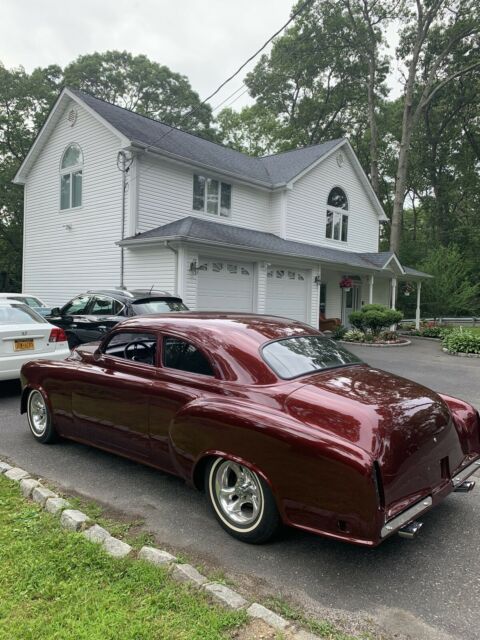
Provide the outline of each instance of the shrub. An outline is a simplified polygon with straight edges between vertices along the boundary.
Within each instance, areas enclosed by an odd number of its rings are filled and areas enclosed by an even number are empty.
[[[342,325],[337,325],[339,326],[336,326],[332,333],[331,337],[336,340],[340,340],[343,339],[348,330],[347,329],[346,327]]]
[[[363,306],[361,310],[353,312],[349,317],[350,322],[355,329],[365,332],[370,331],[374,336],[378,336],[382,330],[399,322],[403,317],[403,313],[380,304],[368,304]]]
[[[385,331],[381,333],[381,339],[388,342],[394,342],[398,340],[398,335],[396,331]]]
[[[443,340],[443,345],[450,353],[467,353],[480,354],[480,335],[469,331],[459,327],[445,333]]]
[[[364,342],[365,340],[365,333],[357,329],[352,329],[347,331],[346,332],[343,337],[344,341],[355,342]]]

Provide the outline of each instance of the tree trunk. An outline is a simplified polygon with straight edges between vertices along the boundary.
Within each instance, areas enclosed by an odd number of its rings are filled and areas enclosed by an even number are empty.
[[[370,131],[370,178],[373,189],[378,198],[380,194],[378,159],[378,132],[375,109],[376,103],[375,89],[376,71],[375,52],[371,52],[369,59],[368,98],[368,115]]]

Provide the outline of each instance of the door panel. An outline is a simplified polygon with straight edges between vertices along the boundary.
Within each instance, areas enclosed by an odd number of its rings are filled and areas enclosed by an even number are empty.
[[[268,269],[267,276],[266,313],[296,319],[307,323],[307,306],[308,284],[309,280],[307,271],[303,270],[294,269],[290,267],[273,266]]]
[[[253,264],[221,259],[199,258],[200,269],[198,273],[198,310],[209,311],[253,312]]]

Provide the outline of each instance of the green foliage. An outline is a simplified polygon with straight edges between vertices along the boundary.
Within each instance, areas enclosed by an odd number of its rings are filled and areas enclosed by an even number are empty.
[[[349,317],[349,321],[356,329],[365,333],[369,330],[374,336],[378,336],[382,330],[399,322],[403,317],[403,313],[397,310],[388,308],[387,306],[379,304],[368,304],[363,306],[361,310],[353,312]]]
[[[461,353],[480,354],[480,334],[466,330],[461,327],[458,327],[446,333],[443,338],[442,346],[452,353]]]
[[[332,333],[331,337],[336,340],[340,340],[343,339],[343,338],[347,331],[348,331],[346,327],[342,325],[339,325],[335,327],[335,328],[332,332]]]
[[[356,329],[347,330],[343,337],[343,340],[350,342],[364,342],[365,340],[365,335],[366,335],[362,330]]]
[[[431,250],[427,257],[421,264],[421,269],[434,276],[433,280],[426,281],[422,286],[422,311],[425,315],[434,317],[449,316],[476,315],[480,309],[480,283],[473,280],[473,269],[457,246],[453,245],[447,247],[437,247]]]

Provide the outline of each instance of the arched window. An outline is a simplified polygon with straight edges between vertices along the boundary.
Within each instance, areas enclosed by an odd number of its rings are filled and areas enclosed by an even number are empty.
[[[64,152],[61,163],[60,174],[60,206],[61,210],[74,208],[82,206],[82,183],[83,155],[82,151],[78,144],[73,143],[68,146]]]
[[[345,193],[340,187],[334,187],[329,194],[327,202],[326,225],[326,237],[332,239],[346,242],[348,235],[348,201]]]

